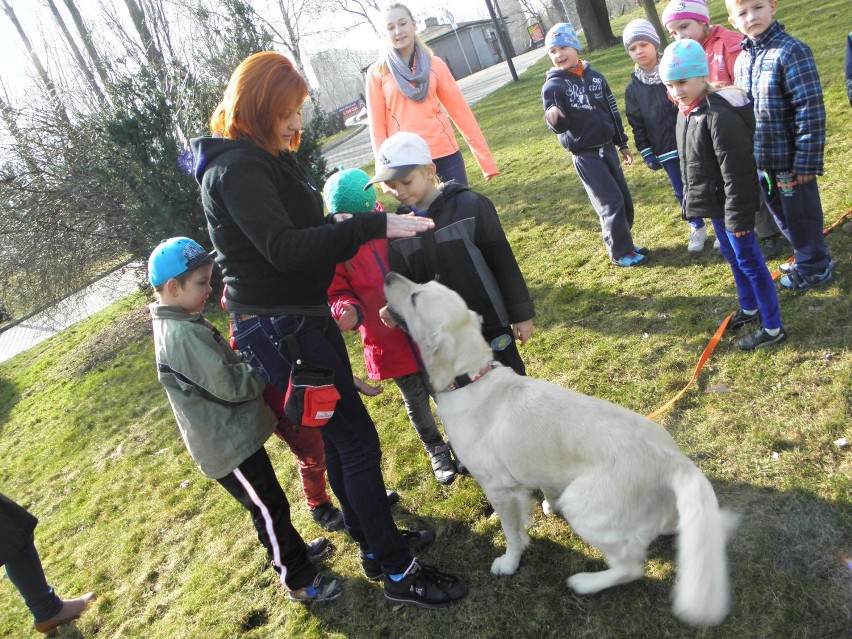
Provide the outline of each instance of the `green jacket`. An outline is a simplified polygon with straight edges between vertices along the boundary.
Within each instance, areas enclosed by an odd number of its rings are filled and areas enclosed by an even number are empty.
[[[261,448],[274,430],[277,420],[262,397],[266,382],[234,351],[213,326],[199,314],[191,314],[177,307],[164,306],[156,302],[148,305],[152,318],[158,378],[165,388],[185,445],[203,474],[214,479],[222,478],[232,472],[242,462]]]

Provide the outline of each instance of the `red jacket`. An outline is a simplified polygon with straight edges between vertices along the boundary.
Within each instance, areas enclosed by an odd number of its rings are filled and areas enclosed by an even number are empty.
[[[742,33],[729,30],[720,25],[714,25],[707,36],[701,44],[707,57],[709,72],[708,78],[709,82],[717,86],[729,86],[734,84],[734,64],[742,49],[741,43],[743,39]]]
[[[364,244],[352,259],[338,265],[328,293],[332,316],[337,320],[342,315],[345,304],[351,304],[358,310],[360,322],[358,327],[364,348],[364,356],[368,377],[372,380],[380,380],[403,376],[416,372],[420,369],[420,357],[416,347],[404,331],[398,328],[388,328],[379,317],[379,311],[386,303],[383,287],[385,275],[389,272],[387,240],[377,239]]]

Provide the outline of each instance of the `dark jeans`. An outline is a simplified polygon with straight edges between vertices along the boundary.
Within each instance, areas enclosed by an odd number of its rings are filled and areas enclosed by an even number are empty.
[[[447,182],[453,180],[465,186],[469,186],[463,157],[460,150],[450,155],[439,158],[433,158],[433,162],[436,167],[436,172],[439,178],[443,182]]]
[[[341,396],[333,416],[321,430],[324,442],[329,481],[343,511],[347,532],[361,547],[362,552],[375,554],[385,572],[402,573],[411,562],[411,555],[405,540],[396,528],[389,506],[380,467],[381,453],[377,431],[354,385],[347,349],[336,324],[329,316],[284,315],[272,317],[259,316],[243,321],[233,316],[233,329],[237,346],[248,363],[276,387],[286,392],[291,366],[291,357],[284,339],[286,335],[295,334],[304,361],[335,370],[335,387]]]
[[[792,183],[792,174],[788,171],[760,170],[761,197],[772,214],[780,230],[792,246],[797,269],[808,276],[823,272],[828,266],[830,259],[823,232],[823,211],[816,179],[801,185]]]
[[[39,556],[32,539],[24,548],[6,562],[5,567],[7,575],[11,583],[17,588],[34,618],[35,623],[46,621],[59,613],[62,608],[63,602],[55,593],[53,588],[47,584]]]
[[[763,328],[773,329],[781,327],[780,307],[774,282],[759,247],[756,235],[753,231],[744,236],[737,237],[726,231],[724,220],[715,217],[712,221],[716,235],[720,243],[720,252],[729,264],[733,274],[741,308],[745,310],[760,310]]]
[[[231,473],[217,480],[227,491],[249,511],[260,541],[266,550],[282,586],[287,590],[297,590],[312,584],[317,572],[308,556],[304,540],[291,524],[289,504],[276,476],[266,451],[263,447],[245,460]]]
[[[683,199],[683,185],[679,159],[677,158],[661,163],[668,176],[676,198],[681,206]],[[695,229],[699,229],[704,227],[706,222],[701,218],[693,218],[686,221]]]

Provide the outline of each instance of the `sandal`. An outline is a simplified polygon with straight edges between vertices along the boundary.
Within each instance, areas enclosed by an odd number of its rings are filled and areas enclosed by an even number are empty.
[[[807,290],[821,285],[826,283],[832,279],[833,273],[832,269],[827,268],[823,271],[809,275],[802,273],[797,267],[793,267],[779,280],[781,285],[786,289],[798,292]]]

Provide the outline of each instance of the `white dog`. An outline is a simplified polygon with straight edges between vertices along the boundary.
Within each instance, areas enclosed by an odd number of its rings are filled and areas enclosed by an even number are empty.
[[[574,532],[604,555],[609,568],[599,572],[577,573],[567,583],[576,593],[589,594],[643,577],[647,548],[658,535],[678,533],[677,575],[673,600],[674,613],[688,624],[707,626],[720,624],[729,610],[729,583],[725,542],[736,527],[737,515],[720,509],[711,484],[661,426],[622,407],[537,379],[516,375],[510,368],[491,363],[494,356],[481,334],[479,318],[455,292],[436,282],[418,285],[393,272],[386,277],[385,290],[390,314],[407,330],[420,349],[436,395],[437,412],[456,453],[485,492],[501,520],[507,543],[506,553],[492,562],[492,574],[513,575],[529,539],[525,527],[530,510],[531,489],[543,490],[546,511],[553,507],[568,521]]]

